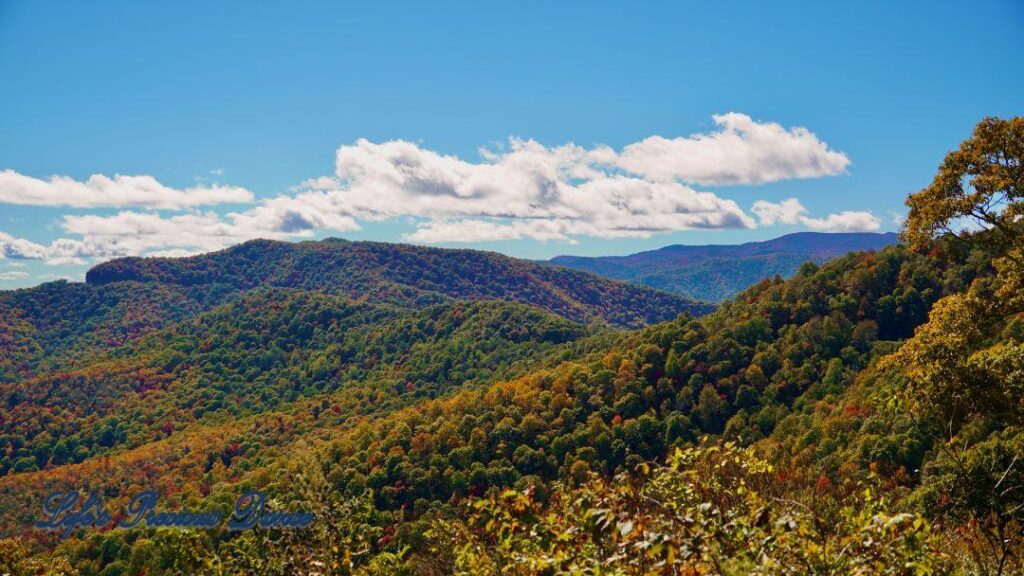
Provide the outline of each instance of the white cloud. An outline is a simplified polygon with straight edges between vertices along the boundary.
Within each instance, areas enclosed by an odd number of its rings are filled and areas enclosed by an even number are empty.
[[[312,235],[312,229],[284,231],[288,226],[259,228],[251,215],[229,215],[227,221],[214,213],[184,214],[168,217],[157,214],[125,211],[112,216],[83,215],[79,216],[65,216],[63,224],[64,231],[80,236],[80,239],[59,238],[46,246],[0,232],[0,259],[42,260],[51,265],[82,264],[126,256],[186,256],[215,250],[256,238],[282,239],[308,237]]]
[[[63,226],[65,231],[82,237],[83,243],[90,247],[95,256],[102,258],[130,255],[177,254],[207,252],[255,238],[280,239],[310,237],[316,229],[344,231],[359,229],[353,218],[317,212],[317,203],[308,198],[302,202],[283,198],[274,198],[244,213],[229,213],[225,219],[214,213],[193,213],[164,217],[157,214],[126,211],[107,217],[91,215],[79,216],[65,216]]]
[[[0,203],[53,206],[67,206],[85,208],[134,206],[156,209],[176,209],[222,203],[245,203],[253,201],[253,193],[238,187],[217,185],[175,189],[163,185],[151,176],[93,175],[83,182],[64,176],[53,176],[46,180],[30,177],[9,169],[0,171]]]
[[[204,253],[205,251],[201,249],[172,248],[164,250],[157,250],[146,253],[146,257],[169,258],[181,258],[193,256]]]
[[[823,219],[805,218],[802,221],[804,225],[813,230],[823,232],[845,232],[874,231],[879,229],[881,225],[881,220],[869,212],[863,211],[845,211],[832,214]]]
[[[551,148],[533,141],[513,140],[506,152],[483,151],[483,162],[474,163],[428,150],[408,141],[393,141],[377,144],[364,140],[338,149],[336,177],[305,182],[304,191],[288,203],[292,206],[316,199],[321,213],[345,214],[359,220],[383,220],[409,216],[433,221],[406,237],[415,241],[533,238],[565,240],[574,235],[609,237],[636,236],[698,228],[751,228],[755,222],[734,202],[707,192],[699,192],[678,182],[655,182],[619,173],[596,162],[609,154],[606,148],[587,150],[572,144]],[[455,234],[457,229],[469,233],[463,238]]]
[[[686,184],[746,184],[841,174],[850,163],[844,154],[833,151],[808,130],[758,122],[743,114],[731,113],[713,117],[720,129],[713,133],[670,139],[654,136],[625,147],[621,153],[602,145],[586,148],[571,143],[551,148],[531,140],[512,139],[504,150],[482,150],[479,163],[432,151],[404,140],[375,143],[363,139],[337,149],[335,177],[307,181],[302,189],[322,194],[317,200],[323,213],[346,214],[357,220],[381,220],[408,216],[429,220],[405,238],[425,242],[528,238],[566,240],[573,236],[625,237],[700,228],[751,228],[755,223],[733,201],[693,189]],[[289,202],[303,203],[308,198],[302,193]]]
[[[307,180],[289,192],[241,211],[224,213],[190,211],[171,215],[126,210],[113,215],[65,215],[62,230],[75,238],[61,238],[46,246],[0,233],[0,256],[66,263],[131,255],[181,255],[213,250],[254,238],[284,239],[310,237],[317,233],[359,230],[361,221],[411,220],[416,228],[403,238],[422,243],[521,240],[576,242],[577,237],[640,237],[691,229],[753,228],[757,224],[735,201],[690,187],[696,184],[748,184],[843,173],[849,161],[805,129],[758,122],[742,114],[732,113],[714,117],[717,131],[671,139],[654,136],[625,147],[621,152],[603,145],[587,148],[572,143],[551,147],[531,140],[511,139],[506,148],[481,150],[477,161],[442,154],[403,139],[377,143],[362,139],[337,149],[335,174]],[[218,186],[171,190],[149,176],[93,176],[83,183],[59,176],[43,182],[8,170],[0,173],[0,201],[81,207],[118,206],[181,210],[215,202],[244,202],[253,198],[246,189]],[[809,218],[796,199],[778,205],[757,202],[752,210],[764,222],[796,223],[824,227],[850,225],[852,212],[817,221]]]
[[[75,264],[83,264],[87,258],[106,255],[102,247],[90,245],[82,241],[63,238],[52,241],[48,247],[25,239],[17,238],[0,231],[0,259],[25,260],[42,260],[52,265]]]
[[[746,115],[734,112],[712,117],[721,129],[715,132],[669,139],[656,135],[625,147],[617,160],[618,166],[633,173],[658,181],[680,181],[706,185],[755,184],[798,178],[811,178],[843,174],[850,162],[844,153],[831,150],[810,131],[801,127],[787,129],[776,123],[758,122]]]
[[[213,250],[229,244],[249,239],[213,213],[182,214],[164,218],[158,214],[124,211],[112,216],[85,215],[81,216],[65,216],[63,226],[65,231],[82,237],[82,241],[99,257],[110,257],[145,254],[149,251],[169,248]]]
[[[46,256],[46,247],[29,241],[24,239],[17,238],[0,231],[0,259],[8,258],[15,259],[44,260]]]
[[[831,214],[824,218],[815,218],[809,217],[806,208],[795,198],[791,198],[778,203],[763,201],[756,201],[750,210],[758,216],[761,225],[766,226],[778,224],[792,225],[800,224],[812,230],[822,232],[842,232],[875,231],[881,227],[881,219],[866,211],[847,211]]]
[[[435,220],[421,226],[415,231],[405,235],[404,239],[414,242],[427,243],[454,242],[482,242],[508,240],[517,240],[526,237],[533,237],[530,230],[518,223],[506,224],[494,221],[480,220],[463,220],[457,221]]]
[[[751,211],[757,215],[761,224],[768,226],[778,224],[792,225],[798,224],[806,212],[806,210],[796,198],[791,198],[779,203],[773,203],[760,200],[755,202],[752,207]]]
[[[531,239],[544,242],[553,240],[562,241],[574,244],[578,242],[571,237],[577,235],[597,235],[598,231],[593,229],[592,225],[568,220],[535,220],[502,222],[497,220],[464,219],[460,220],[435,220],[419,225],[415,231],[407,234],[403,238],[408,241],[425,243],[480,242],[508,240]],[[635,232],[620,232],[622,237],[635,236],[649,236],[649,233]]]
[[[263,201],[260,205],[243,212],[228,214],[235,232],[243,235],[268,234],[272,237],[309,236],[316,230],[351,231],[361,229],[356,219],[339,206],[334,194],[321,191],[306,191],[293,196],[280,196]]]
[[[352,231],[360,228],[353,217],[339,214],[321,192],[306,192],[293,197],[284,196],[270,199],[247,211],[228,214],[224,217],[214,212],[196,212],[165,216],[152,212],[123,211],[111,216],[88,215],[65,215],[62,224],[63,231],[79,239],[60,238],[45,246],[0,232],[0,258],[43,260],[51,264],[82,264],[89,260],[102,260],[124,256],[181,256],[211,251],[256,238],[281,239],[311,237],[316,230]]]
[[[17,280],[25,278],[29,276],[29,274],[25,272],[21,271],[5,271],[0,273],[0,280]]]

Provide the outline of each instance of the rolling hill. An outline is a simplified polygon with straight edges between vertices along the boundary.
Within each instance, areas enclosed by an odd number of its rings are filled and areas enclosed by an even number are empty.
[[[366,534],[374,536],[360,547],[380,556],[354,558],[352,566],[366,568],[402,553],[402,571],[345,571],[339,573],[448,574],[462,543],[494,539],[471,525],[486,499],[465,510],[464,500],[537,487],[516,498],[530,498],[562,483],[573,503],[613,497],[616,489],[603,485],[595,495],[573,496],[584,482],[627,472],[709,435],[744,446],[727,453],[730,460],[769,458],[779,469],[763,479],[774,491],[773,510],[799,524],[800,542],[831,538],[824,513],[779,503],[794,499],[831,503],[874,485],[876,475],[897,486],[932,486],[923,471],[942,436],[927,421],[889,410],[883,390],[899,380],[876,365],[926,322],[929,308],[988,272],[981,258],[939,264],[898,246],[875,253],[854,253],[821,266],[804,266],[792,280],[762,280],[704,318],[682,317],[635,331],[596,331],[535,307],[497,300],[457,300],[416,308],[366,302],[316,291],[256,285],[213,307],[115,346],[97,348],[63,367],[5,386],[0,398],[7,407],[0,428],[5,475],[0,481],[0,508],[8,535],[32,520],[35,504],[52,488],[103,489],[114,507],[145,486],[167,494],[169,506],[229,505],[237,491],[257,487],[299,507],[318,503],[318,517],[331,529],[284,540],[262,533],[207,533],[203,544],[184,547],[172,532],[109,531],[56,547],[85,575],[105,570],[206,573],[215,550],[225,571],[288,573],[289,563],[338,561],[334,552]],[[914,548],[882,535],[872,540],[889,552],[932,554],[931,540]],[[480,522],[537,523],[560,515],[520,515],[521,511]],[[451,525],[458,544],[439,557],[430,552]],[[123,282],[137,289],[158,282],[138,277]],[[701,486],[733,473],[718,466]]]
[[[713,310],[713,305],[580,271],[554,268],[489,252],[425,248],[408,245],[332,240],[296,243],[255,240],[218,252],[187,258],[126,258],[103,263],[88,271],[85,283],[58,281],[18,290],[0,292],[0,382],[15,380],[71,364],[97,350],[116,347],[261,288],[296,289],[342,297],[360,302],[415,309],[462,300],[499,300],[539,307],[573,322],[633,328],[671,319],[683,312],[699,316]]]
[[[655,250],[624,256],[594,257],[559,256],[549,260],[550,264],[596,273],[613,278],[672,292],[696,299],[715,302],[725,300],[758,281],[778,275],[784,278],[792,276],[803,262],[810,261],[820,264],[852,251],[877,250],[897,242],[896,233],[828,233],[800,232],[765,241],[731,245],[674,245]]]
[[[113,508],[143,488],[157,489],[172,507],[212,504],[227,512],[238,491],[259,488],[291,507],[317,506],[321,529],[301,535],[208,531],[186,546],[187,532],[145,530],[84,531],[61,544],[41,538],[41,561],[64,558],[83,574],[209,572],[286,574],[298,563],[351,563],[335,573],[449,575],[472,545],[487,555],[501,554],[493,539],[504,538],[522,554],[548,558],[547,549],[582,539],[583,555],[602,555],[591,546],[626,545],[585,522],[607,506],[621,506],[617,527],[639,513],[652,525],[667,521],[662,508],[638,509],[629,491],[646,480],[622,475],[653,466],[661,483],[689,473],[698,495],[672,488],[673,498],[699,498],[719,482],[743,481],[750,508],[730,507],[761,538],[779,539],[771,560],[840,537],[873,544],[856,559],[878,552],[936,559],[938,541],[925,533],[909,542],[928,518],[944,519],[942,508],[914,508],[916,499],[941,498],[947,479],[931,469],[946,462],[936,450],[944,438],[927,418],[890,408],[904,377],[880,366],[905,340],[917,347],[930,310],[994,280],[985,255],[954,254],[943,262],[895,246],[801,267],[793,279],[764,279],[702,318],[688,315],[633,331],[588,327],[527,303],[481,298],[374,302],[329,292],[337,271],[303,277],[279,262],[226,258],[224,254],[186,260],[140,260],[115,263],[119,276],[92,274],[86,292],[78,285],[46,285],[46,293],[6,293],[3,301],[18,306],[17,334],[35,339],[36,373],[0,385],[0,468],[0,531],[11,536],[33,520],[40,500],[52,489],[103,490]],[[719,512],[695,526],[694,541],[715,541],[729,557],[746,558],[742,541],[722,543]],[[91,332],[119,334],[134,305],[151,307],[153,321],[128,338],[89,339]],[[863,521],[851,511],[868,506],[895,531],[862,539]],[[1017,339],[1021,315],[1013,310],[989,331]],[[880,486],[900,501],[897,510],[856,497]],[[567,522],[567,534],[546,542],[547,522]],[[693,448],[702,436],[722,440],[721,448]],[[694,503],[695,510],[728,505],[728,498]],[[689,453],[696,459],[685,471],[671,463]],[[793,528],[762,520],[768,508]],[[61,305],[82,308],[62,323]],[[702,551],[685,562],[704,562],[710,552]],[[78,323],[92,321],[86,333],[74,330]],[[282,277],[306,287],[282,287]],[[649,553],[637,541],[636,558]],[[343,556],[358,546],[361,557]],[[539,513],[550,506],[569,510]]]
[[[218,252],[185,258],[124,258],[103,263],[88,271],[85,282],[96,287],[115,282],[131,281],[185,287],[190,294],[196,290],[218,292],[246,291],[260,286],[305,289],[371,302],[417,307],[460,299],[499,299],[538,306],[569,320],[584,323],[598,322],[623,327],[635,327],[671,319],[685,311],[697,316],[711,311],[714,306],[666,292],[612,280],[585,272],[551,267],[490,252],[471,250],[452,250],[397,244],[330,239],[317,242],[288,243],[262,240],[252,241]]]

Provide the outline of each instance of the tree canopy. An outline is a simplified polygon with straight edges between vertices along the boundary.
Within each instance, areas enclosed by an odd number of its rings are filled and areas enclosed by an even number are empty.
[[[992,229],[995,233],[989,237],[1005,247],[1020,247],[1024,233],[1024,131],[1024,117],[1015,117],[1010,119],[986,118],[977,125],[971,138],[964,141],[959,148],[946,156],[931,184],[926,188],[909,196],[906,203],[910,210],[904,226],[903,237],[916,248],[927,247],[933,238],[940,235],[967,236],[977,227]]]

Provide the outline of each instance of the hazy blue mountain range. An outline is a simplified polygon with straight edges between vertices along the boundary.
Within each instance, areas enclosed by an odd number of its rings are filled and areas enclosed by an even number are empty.
[[[731,245],[671,245],[660,249],[623,256],[590,257],[558,256],[547,262],[560,266],[586,271],[699,299],[716,302],[728,298],[763,278],[776,276],[791,277],[804,262],[811,261],[819,264],[852,251],[877,250],[898,242],[896,233],[830,233],[800,232],[765,241]]]

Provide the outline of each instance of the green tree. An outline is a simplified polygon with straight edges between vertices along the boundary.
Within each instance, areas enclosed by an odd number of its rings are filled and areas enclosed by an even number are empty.
[[[698,403],[694,410],[694,414],[706,432],[714,433],[718,433],[722,431],[724,425],[727,412],[727,404],[714,387],[709,384],[704,386],[700,393]]]

